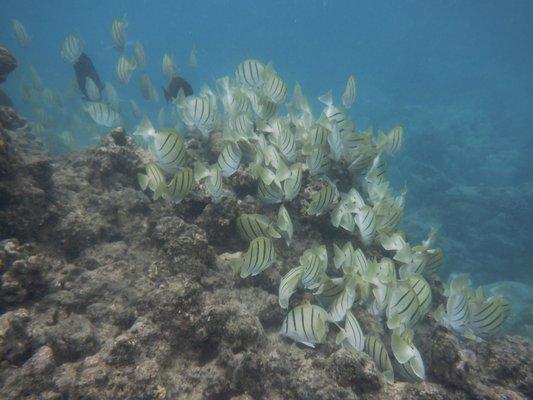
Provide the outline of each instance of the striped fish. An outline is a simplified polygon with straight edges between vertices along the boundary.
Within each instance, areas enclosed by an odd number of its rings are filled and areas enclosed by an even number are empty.
[[[263,84],[263,74],[265,67],[260,61],[252,59],[247,59],[239,64],[236,70],[235,75],[237,83],[245,87],[254,88],[260,88]]]
[[[324,343],[328,331],[327,322],[327,312],[317,305],[305,304],[294,308],[287,314],[282,324],[280,331],[281,334],[293,340],[314,348],[315,344]]]
[[[290,216],[286,208],[282,205],[281,205],[278,212],[278,216],[276,225],[278,229],[281,233],[285,240],[288,246],[291,243],[293,235],[293,224]]]
[[[460,333],[464,332],[468,324],[469,320],[469,315],[468,294],[464,291],[455,291],[447,298],[446,309],[446,319],[451,328],[456,331]]]
[[[189,96],[184,99],[180,106],[182,119],[185,124],[190,127],[194,127],[201,131],[205,138],[213,128],[215,124],[216,112],[215,108],[207,98],[198,96]]]
[[[279,290],[279,294],[278,298],[280,306],[285,309],[288,307],[290,298],[296,291],[300,281],[304,269],[303,266],[298,266],[288,271],[286,275],[284,275],[280,282]]]
[[[313,215],[318,216],[328,211],[337,200],[338,196],[338,192],[337,189],[333,183],[329,183],[320,190],[320,191],[314,194],[312,198],[309,206],[305,212],[309,215]]]
[[[260,273],[274,264],[276,260],[276,256],[273,244],[270,238],[261,236],[252,240],[247,251],[243,257],[240,271],[240,275],[243,279],[249,276],[254,276]]]
[[[346,314],[352,307],[356,298],[356,294],[354,288],[347,284],[346,284],[344,289],[335,299],[332,303],[328,311],[328,320],[334,322],[338,322],[344,319]]]
[[[126,34],[125,30],[128,24],[126,20],[122,19],[114,19],[112,23],[112,28],[111,30],[113,46],[117,52],[121,53],[124,51],[126,44]]]
[[[300,190],[302,182],[302,164],[298,163],[294,164],[290,167],[290,175],[283,183],[283,187],[284,199],[287,201],[292,201],[298,194]]]
[[[365,338],[362,330],[357,320],[351,311],[347,311],[346,314],[344,328],[340,328],[339,334],[337,335],[336,342],[338,344],[346,344],[350,346],[356,350],[360,352],[364,350]]]
[[[345,287],[344,278],[330,278],[326,276],[321,284],[315,293],[315,295],[321,306],[328,309],[333,302],[343,291]]]
[[[282,203],[284,196],[284,192],[276,182],[272,182],[271,184],[267,185],[261,179],[258,184],[258,196],[261,201],[266,204],[271,204]]]
[[[388,383],[394,383],[394,373],[391,361],[383,343],[379,337],[375,335],[370,335],[365,337],[365,341],[364,350],[374,361],[377,366],[383,373]]]
[[[498,333],[506,320],[508,315],[508,304],[503,302],[501,297],[493,297],[482,301],[478,300],[473,300],[469,302],[470,316],[469,321],[474,334],[482,338],[488,338],[493,336]]]
[[[239,138],[247,138],[253,135],[254,126],[253,122],[250,117],[247,113],[243,113],[238,115],[234,118],[230,120],[230,129],[234,130]]]
[[[237,231],[244,240],[251,241],[258,237],[265,236],[263,237],[281,238],[280,234],[266,216],[258,214],[241,214],[236,220]]]
[[[136,68],[135,60],[131,60],[127,58],[122,54],[117,61],[116,71],[116,75],[119,82],[123,84],[127,84],[131,77],[133,72]]]
[[[356,96],[356,82],[355,78],[352,74],[348,79],[346,85],[345,90],[342,96],[342,102],[345,108],[347,109],[351,108],[351,107],[355,100]]]
[[[306,143],[310,146],[314,148],[315,147],[325,147],[328,143],[327,139],[329,135],[330,131],[320,123],[315,123],[309,130],[307,134],[307,139]]]
[[[429,284],[422,276],[418,275],[412,275],[406,280],[416,294],[419,304],[419,315],[415,318],[418,320],[422,317],[431,306],[432,298],[432,293],[431,288]]]
[[[429,249],[427,252],[427,258],[425,267],[423,273],[424,276],[429,277],[436,274],[443,262],[444,256],[442,249],[438,248],[439,249]]]
[[[236,115],[240,113],[245,113],[249,111],[250,107],[250,103],[247,96],[240,90],[238,88],[230,86],[229,77],[224,77],[217,80],[217,83],[223,88],[224,92],[221,98],[224,108],[225,112],[231,115]]]
[[[140,187],[144,191],[149,187],[154,193],[154,200],[156,200],[162,196],[166,188],[166,184],[164,175],[162,170],[154,163],[150,163],[145,166],[146,174],[138,173],[138,179]]]
[[[287,88],[285,83],[283,79],[276,74],[271,74],[265,81],[263,87],[263,94],[273,102],[277,104],[283,103],[285,101],[287,93]]]
[[[72,34],[67,35],[64,40],[62,44],[61,51],[61,58],[66,62],[71,64],[75,64],[82,52],[82,42],[78,35],[70,33]]]
[[[165,77],[170,81],[174,77],[175,77],[177,72],[177,68],[171,55],[167,53],[165,53],[163,57],[162,64],[162,70]]]
[[[95,83],[91,78],[87,76],[85,80],[85,88],[88,98],[92,101],[99,101],[101,96],[100,95],[100,90]]]
[[[193,170],[190,168],[184,168],[176,173],[163,193],[163,198],[166,200],[172,201],[177,204],[179,203],[189,194],[193,187],[194,183],[194,179]]]
[[[368,168],[372,163],[376,155],[376,151],[374,147],[368,146],[363,148],[359,149],[351,154],[350,159],[350,164],[348,168],[352,174],[358,174],[362,172]]]
[[[223,179],[222,172],[218,166],[215,165],[210,168],[209,173],[205,182],[205,186],[212,199],[213,203],[217,203],[221,200],[225,193],[223,186]]]
[[[91,102],[84,105],[85,110],[89,114],[93,121],[99,125],[109,127],[115,127],[121,124],[122,122],[120,115],[115,110],[105,103],[97,102]]]
[[[371,129],[367,132],[362,133],[352,132],[345,132],[342,138],[343,144],[348,150],[352,151],[356,151],[360,149],[363,149],[371,145],[372,137]]]
[[[329,146],[330,152],[330,156],[334,161],[338,162],[342,155],[344,150],[343,145],[339,131],[336,125],[334,125],[327,139]]]
[[[104,91],[104,96],[108,103],[116,110],[119,108],[119,102],[120,102],[117,91],[114,87],[110,82],[106,82],[104,88],[103,93]],[[139,112],[139,116],[136,116],[136,118],[141,118],[142,114],[142,113]]]
[[[15,19],[12,20],[12,25],[13,33],[17,41],[22,47],[26,47],[30,45],[31,43],[31,38],[25,26],[19,20]]]
[[[279,151],[285,158],[289,162],[293,162],[296,157],[296,152],[297,150],[295,136],[293,132],[287,127],[272,135],[273,143],[277,147]]]
[[[381,131],[376,142],[377,147],[379,152],[384,151],[390,154],[395,154],[401,149],[403,141],[403,128],[400,126],[394,126],[386,135]]]
[[[377,155],[373,162],[371,167],[368,171],[365,177],[366,182],[374,185],[378,185],[382,183],[387,180],[386,171],[387,173],[387,164],[385,159],[379,155]]]
[[[146,66],[147,60],[146,53],[144,47],[140,41],[136,41],[134,49],[134,57],[136,61],[136,63],[140,68],[144,68]]]
[[[140,87],[141,93],[144,99],[148,101],[152,100],[157,101],[158,99],[157,93],[152,83],[150,78],[147,74],[143,74],[140,78]]]
[[[217,163],[220,168],[222,172],[223,176],[228,177],[234,174],[238,169],[241,161],[242,153],[237,143],[227,143],[219,155]]]
[[[388,234],[394,231],[397,227],[401,220],[403,213],[403,207],[397,207],[393,204],[389,204],[389,205],[383,202],[376,207],[376,228],[378,232],[384,234]]]
[[[397,362],[399,372],[401,376],[410,381],[418,382],[425,379],[425,367],[419,351],[412,342],[413,336],[413,330],[408,329],[401,333],[398,331],[394,331],[391,336],[391,346],[393,354]]]
[[[355,218],[355,222],[359,230],[361,240],[367,247],[372,243],[374,236],[376,232],[376,217],[374,212],[372,208],[365,205],[356,213]]]
[[[266,121],[270,120],[271,118],[275,116],[278,110],[278,104],[263,96],[258,96],[251,92],[248,96],[252,108],[254,112],[261,120]]]
[[[407,282],[399,282],[396,288],[392,289],[391,297],[387,309],[387,326],[391,329],[395,329],[403,326],[407,327],[411,326],[415,323],[420,312],[420,306],[416,292],[411,287]]]
[[[307,154],[305,161],[309,170],[309,175],[319,175],[324,174],[328,171],[329,167],[329,160],[327,151],[322,147],[315,147],[311,152],[308,156]]]
[[[301,282],[304,288],[311,289],[318,288],[324,280],[327,267],[327,251],[325,246],[315,246],[310,249],[305,250],[299,261],[300,265],[304,267],[304,271],[301,278]]]

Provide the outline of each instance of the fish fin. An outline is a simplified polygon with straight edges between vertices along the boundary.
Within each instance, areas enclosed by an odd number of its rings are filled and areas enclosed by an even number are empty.
[[[347,337],[346,333],[344,329],[339,327],[339,331],[336,336],[336,345],[338,345],[345,341]]]
[[[148,185],[148,176],[144,174],[139,173],[138,176],[138,181],[140,186],[143,191],[145,191]]]
[[[277,230],[272,226],[269,226],[268,231],[269,236],[271,236],[273,238],[277,239],[281,238],[281,236]]]
[[[165,192],[165,187],[164,183],[160,183],[155,189],[153,198],[154,200],[158,200]]]
[[[332,92],[330,89],[327,93],[319,97],[318,100],[327,106],[331,106],[333,103],[332,96]]]
[[[153,125],[147,116],[144,116],[137,128],[133,133],[134,136],[143,136],[150,137],[154,135],[155,134],[155,130]]]

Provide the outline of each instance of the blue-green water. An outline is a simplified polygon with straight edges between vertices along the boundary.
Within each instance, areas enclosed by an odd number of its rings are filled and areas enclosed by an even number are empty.
[[[67,93],[74,77],[71,65],[62,61],[60,55],[61,42],[68,33],[75,32],[83,39],[84,50],[92,59],[102,79],[113,83],[123,101],[125,126],[131,132],[139,121],[129,111],[127,100],[132,99],[154,120],[164,102],[160,87],[166,83],[161,71],[161,60],[165,51],[172,54],[181,74],[198,90],[204,82],[213,87],[216,78],[233,74],[237,64],[248,57],[271,62],[291,89],[298,81],[318,114],[318,96],[331,89],[337,98],[342,94],[347,77],[354,73],[358,83],[358,97],[350,112],[359,130],[372,126],[386,131],[396,124],[403,125],[406,133],[404,150],[389,162],[389,177],[395,187],[408,186],[407,205],[403,226],[416,241],[425,237],[430,226],[440,225],[440,243],[447,255],[442,274],[469,272],[477,284],[509,280],[533,284],[531,271],[533,238],[533,162],[531,158],[533,114],[533,4],[527,1],[444,2],[410,1],[401,2],[297,1],[200,1],[196,2],[100,1],[3,1],[0,19],[0,42],[15,53],[19,67],[2,87],[12,98],[18,110],[31,121],[35,105],[21,100],[20,86],[27,77],[30,63],[36,68],[45,86],[63,94]],[[115,79],[116,51],[112,48],[111,25],[113,19],[123,17],[128,21],[126,53],[131,54],[135,40],[141,40],[149,61],[145,70],[159,92],[160,103],[144,101],[139,90],[139,70],[135,71],[129,85],[120,85]],[[10,25],[13,17],[23,22],[32,38],[31,46],[22,49],[13,38]],[[73,132],[76,147],[94,144],[94,139]],[[188,67],[189,51],[194,44],[198,50],[198,68]],[[50,131],[57,133],[69,128],[63,118],[57,116]],[[78,97],[65,103],[67,111],[78,112],[82,101]]]

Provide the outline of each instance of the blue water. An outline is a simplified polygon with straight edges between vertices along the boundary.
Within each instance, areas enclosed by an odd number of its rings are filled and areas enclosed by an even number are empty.
[[[102,78],[113,82],[122,99],[134,98],[141,108],[155,118],[160,107],[143,100],[138,89],[138,70],[127,87],[120,86],[113,77],[117,54],[111,46],[110,27],[113,18],[126,17],[128,42],[142,41],[148,56],[147,72],[158,89],[165,81],[160,70],[163,52],[172,53],[181,73],[197,90],[204,82],[213,86],[215,78],[232,74],[236,65],[247,57],[270,61],[291,87],[297,80],[319,113],[317,97],[331,89],[338,100],[349,74],[354,74],[358,82],[358,97],[351,113],[359,130],[371,126],[385,130],[398,123],[406,127],[405,149],[389,162],[390,179],[397,188],[406,185],[409,191],[403,225],[413,239],[423,239],[432,225],[440,225],[440,243],[447,256],[441,275],[468,271],[477,285],[507,279],[533,285],[532,263],[533,233],[533,163],[531,153],[533,146],[533,3],[529,1],[385,1],[168,1],[155,3],[150,1],[21,1],[3,0],[0,18],[0,42],[12,50],[18,59],[20,67],[3,87],[13,98],[24,114],[30,112],[20,100],[18,87],[28,64],[34,64],[47,87],[65,88],[73,77],[72,67],[61,60],[59,53],[62,40],[70,32],[77,32],[84,40],[84,49],[92,58]],[[21,48],[11,36],[11,18],[21,19],[34,39],[30,48]],[[198,50],[198,69],[192,70],[187,66],[190,49],[194,43]],[[131,130],[137,122],[130,115],[125,125]]]

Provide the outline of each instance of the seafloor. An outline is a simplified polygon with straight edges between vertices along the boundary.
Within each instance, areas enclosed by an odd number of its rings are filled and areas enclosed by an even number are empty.
[[[306,193],[288,206],[295,223],[295,242],[290,251],[279,243],[277,264],[258,277],[244,280],[234,276],[226,261],[225,253],[244,249],[234,229],[235,217],[244,212],[272,213],[276,210],[262,209],[253,196],[254,184],[245,171],[231,177],[232,194],[216,205],[197,191],[178,205],[152,200],[138,188],[137,173],[142,170],[146,155],[120,127],[107,134],[96,146],[55,159],[49,157],[40,141],[12,108],[0,107],[0,399],[449,399],[533,399],[533,356],[531,343],[519,336],[507,336],[479,343],[460,338],[438,324],[428,315],[418,328],[415,342],[426,364],[427,381],[419,383],[398,382],[389,386],[368,355],[337,348],[333,333],[325,344],[313,350],[283,338],[277,333],[285,313],[278,305],[277,293],[280,276],[297,262],[297,256],[313,243],[329,244],[340,237],[324,221],[299,217],[311,194]],[[356,314],[366,332],[381,332],[382,326],[359,309]],[[443,284],[433,279],[434,301],[438,303]],[[217,153],[207,149],[200,156],[208,159]],[[193,141],[188,146],[199,153],[202,148]]]

